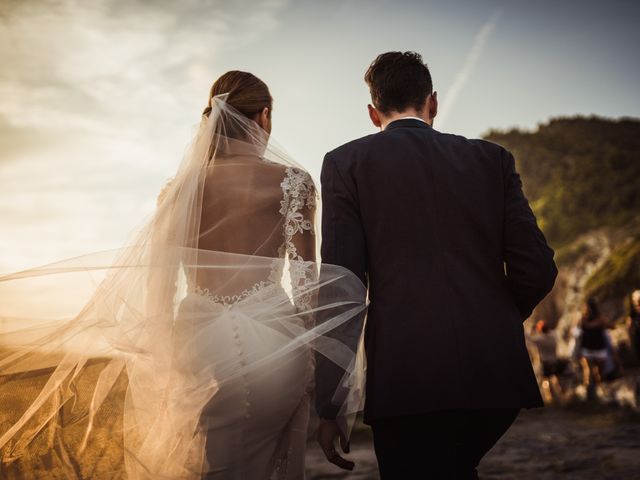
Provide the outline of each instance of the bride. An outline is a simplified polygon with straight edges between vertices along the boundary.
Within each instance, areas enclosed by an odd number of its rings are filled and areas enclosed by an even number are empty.
[[[158,197],[156,212],[126,246],[116,251],[98,253],[0,277],[0,473],[2,478],[259,479],[303,479],[305,447],[313,403],[316,360],[330,363],[342,371],[342,380],[329,395],[343,418],[350,418],[361,408],[363,372],[362,342],[348,346],[336,340],[331,332],[351,330],[350,338],[361,339],[365,288],[349,270],[316,262],[317,238],[315,233],[316,191],[311,176],[270,143],[272,100],[268,87],[251,73],[230,71],[215,81],[197,134],[177,172]]]

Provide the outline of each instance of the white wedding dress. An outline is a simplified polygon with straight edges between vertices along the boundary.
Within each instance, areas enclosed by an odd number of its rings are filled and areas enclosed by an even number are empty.
[[[307,332],[309,319],[297,314],[310,310],[310,299],[303,289],[316,281],[316,267],[313,256],[305,260],[298,252],[298,246],[313,255],[315,247],[313,220],[315,209],[315,191],[311,176],[299,169],[265,162],[262,158],[244,155],[233,159],[222,178],[216,177],[215,166],[210,186],[205,180],[203,225],[211,215],[217,226],[213,233],[204,224],[201,243],[217,250],[228,236],[235,238],[233,248],[240,251],[259,250],[288,259],[288,271],[293,294],[299,295],[293,304],[281,283],[284,261],[273,261],[267,278],[251,278],[227,294],[213,294],[206,274],[181,303],[181,310],[188,312],[187,319],[202,311],[203,327],[183,326],[180,312],[175,323],[179,332],[176,341],[183,350],[189,370],[197,372],[211,364],[217,369],[229,369],[220,375],[235,378],[221,386],[203,411],[202,426],[206,434],[207,478],[247,480],[255,478],[299,479],[304,477],[304,454],[313,388],[314,359],[312,347],[305,345],[242,375],[235,371],[287,346],[291,333]],[[272,212],[278,212],[277,222],[255,218],[245,230],[229,224],[228,231],[219,223],[221,203],[234,202],[235,192],[243,192],[243,209],[270,209],[264,216],[273,219]],[[275,176],[273,198],[260,186],[246,184],[249,172],[258,174],[261,184],[266,176]],[[261,235],[255,224],[261,221],[269,225],[269,235]],[[208,196],[205,189],[211,189],[215,192]],[[260,198],[250,198],[256,191]],[[243,230],[250,235],[239,235]],[[271,234],[275,228],[280,234]]]
[[[365,286],[347,269],[316,263],[317,239],[314,226],[317,196],[311,176],[268,143],[266,133],[217,97],[210,115],[204,118],[195,140],[176,175],[160,195],[156,213],[126,247],[0,277],[0,406],[0,478],[41,478],[218,479],[241,480],[304,479],[304,454],[313,402],[315,357],[322,354],[345,372],[334,399],[344,417],[352,416],[361,408],[364,372],[362,343],[356,351],[330,335],[337,328],[361,337],[365,302]]]

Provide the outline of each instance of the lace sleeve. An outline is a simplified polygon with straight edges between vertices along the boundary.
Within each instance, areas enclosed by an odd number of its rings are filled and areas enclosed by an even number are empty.
[[[283,250],[282,254],[289,259],[289,271],[294,302],[300,311],[310,310],[311,304],[311,295],[306,292],[312,284],[317,281],[316,254],[316,241],[314,225],[316,206],[316,190],[312,179],[308,173],[302,170],[290,167],[286,169],[286,174],[282,183],[283,195],[280,212],[284,219],[284,226],[283,231],[284,237]]]

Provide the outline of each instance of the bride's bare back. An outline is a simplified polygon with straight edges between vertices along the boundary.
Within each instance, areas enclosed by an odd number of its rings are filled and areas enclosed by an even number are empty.
[[[283,217],[280,211],[283,193],[281,184],[285,176],[285,166],[265,161],[255,156],[234,156],[208,168],[204,187],[199,244],[201,249],[267,257],[278,257],[283,241]]]
[[[207,169],[203,195],[199,243],[199,249],[245,255],[253,257],[280,258],[287,256],[291,260],[315,261],[315,242],[313,228],[315,208],[315,190],[310,176],[301,170],[268,161],[258,156],[246,154],[221,158]],[[223,290],[225,294],[232,295],[266,279],[271,272],[250,270],[252,275],[235,276],[233,283],[227,277],[223,286],[214,273],[203,270],[198,272],[198,283],[200,287],[218,291]]]

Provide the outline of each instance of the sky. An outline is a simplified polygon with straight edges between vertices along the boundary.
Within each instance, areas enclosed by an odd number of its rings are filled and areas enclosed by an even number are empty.
[[[636,1],[400,0],[187,0],[183,1],[107,0],[0,0],[0,272],[9,272],[78,255],[119,247],[152,213],[159,188],[173,175],[198,123],[212,82],[228,69],[252,71],[268,84],[274,97],[273,138],[317,179],[324,153],[350,140],[376,131],[367,118],[368,90],[362,78],[374,56],[388,50],[414,50],[422,54],[432,73],[441,106],[435,128],[475,138],[493,128],[533,128],[552,117],[578,114],[640,117],[639,76],[640,4]]]

